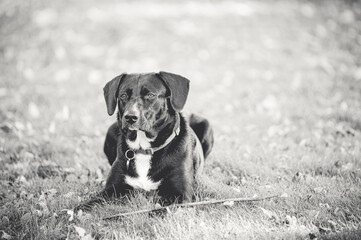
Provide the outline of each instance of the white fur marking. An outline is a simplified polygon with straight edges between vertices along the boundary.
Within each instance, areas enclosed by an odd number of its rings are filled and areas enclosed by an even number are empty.
[[[138,108],[137,103],[134,103],[132,107],[132,111],[133,111],[138,114],[139,113],[139,109]]]
[[[149,169],[151,168],[151,161],[152,155],[141,154],[139,153],[135,155],[135,170],[139,177],[131,177],[127,175],[125,177],[125,182],[131,186],[136,189],[143,189],[147,191],[154,190],[158,189],[159,185],[160,185],[161,181],[155,182],[151,180],[148,176]],[[134,142],[127,140],[126,141],[129,147],[133,149],[141,149],[139,148],[145,149],[150,148],[150,142],[151,140],[147,138],[144,132],[137,130],[137,137]]]
[[[133,141],[133,142],[127,139],[126,141],[128,145],[131,149],[135,149],[136,150],[141,148],[144,149],[150,148],[151,144],[150,146],[151,139],[148,139],[146,136],[144,131],[137,130],[137,137],[135,141]]]
[[[151,180],[148,176],[148,173],[151,166],[150,167],[151,159],[151,155],[137,154],[136,153],[135,160],[135,169],[138,175],[136,178],[128,176],[125,176],[125,182],[131,186],[136,189],[143,189],[147,191],[154,190],[158,189],[159,185],[160,185],[161,181],[155,182]]]

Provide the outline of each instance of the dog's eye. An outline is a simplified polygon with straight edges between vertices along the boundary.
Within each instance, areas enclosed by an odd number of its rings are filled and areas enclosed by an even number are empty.
[[[156,95],[152,93],[148,93],[147,96],[148,99],[151,99],[155,98]]]
[[[121,94],[120,98],[123,100],[127,99],[127,94]]]

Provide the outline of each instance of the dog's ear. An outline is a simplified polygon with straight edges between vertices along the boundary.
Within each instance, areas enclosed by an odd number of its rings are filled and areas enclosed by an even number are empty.
[[[104,93],[104,96],[107,107],[107,111],[109,115],[113,115],[114,112],[116,108],[117,102],[117,98],[119,87],[126,74],[122,74],[116,77],[107,83],[103,89]]]
[[[164,72],[159,72],[158,76],[164,81],[170,92],[170,102],[172,107],[175,111],[180,112],[183,108],[185,104],[188,95],[189,89],[189,83],[190,81],[186,78],[172,73]]]

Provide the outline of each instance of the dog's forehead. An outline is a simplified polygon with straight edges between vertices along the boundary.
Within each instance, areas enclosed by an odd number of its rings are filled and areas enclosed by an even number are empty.
[[[146,75],[141,75],[139,79],[139,86],[145,87],[148,88],[153,88],[159,90],[165,89],[165,87],[162,81],[157,77],[153,74],[144,74]]]
[[[124,81],[123,87],[128,88],[139,88],[139,90],[145,88],[151,91],[162,90],[166,90],[166,88],[164,85],[163,81],[161,80],[154,74],[149,73],[149,74],[128,74]]]

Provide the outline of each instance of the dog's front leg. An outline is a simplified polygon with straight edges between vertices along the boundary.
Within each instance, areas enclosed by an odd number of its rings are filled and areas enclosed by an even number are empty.
[[[117,197],[122,196],[128,192],[129,192],[130,188],[131,187],[124,183],[124,176],[123,169],[121,163],[121,161],[117,158],[115,162],[113,164],[110,171],[109,176],[107,180],[105,188],[100,192],[93,197],[88,201],[82,204],[81,204],[75,208],[76,211],[81,209],[84,210],[89,210],[96,204],[100,204],[106,200],[107,200],[113,197]]]

